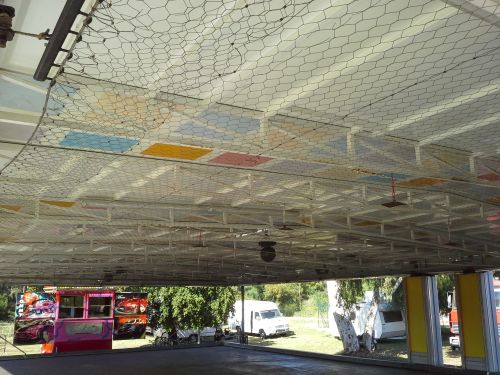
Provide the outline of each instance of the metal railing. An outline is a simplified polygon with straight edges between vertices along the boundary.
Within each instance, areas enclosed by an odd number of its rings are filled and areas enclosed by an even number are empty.
[[[3,345],[3,353],[5,354],[8,345],[16,349],[22,353],[26,358],[27,354],[27,353],[14,344],[9,340],[8,341],[7,337],[1,334],[0,335],[0,339]]]

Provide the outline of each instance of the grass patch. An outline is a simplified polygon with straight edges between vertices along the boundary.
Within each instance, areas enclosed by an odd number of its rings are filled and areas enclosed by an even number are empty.
[[[294,333],[287,336],[267,338],[263,340],[257,337],[249,337],[249,344],[277,348],[302,351],[326,354],[343,354],[343,345],[341,340],[332,336],[327,328],[318,328],[318,322],[317,318],[293,317],[289,319],[290,328]],[[380,342],[375,353],[357,353],[356,355],[367,357],[373,357],[397,360],[403,360],[407,359],[406,343],[405,339],[396,341],[390,341]]]
[[[290,329],[294,332],[288,336],[270,337],[263,340],[257,337],[249,336],[249,344],[277,348],[312,352],[328,354],[333,354],[343,351],[342,341],[331,336],[327,329],[323,329],[315,328],[316,319],[312,318],[302,318],[294,317],[289,319]]]
[[[327,328],[318,328],[318,322],[317,318],[291,317],[289,320],[290,328],[294,334],[282,337],[273,337],[262,340],[258,337],[249,336],[249,344],[257,345],[267,347],[294,350],[326,354],[343,354],[343,346],[341,340],[332,336]],[[378,342],[376,351],[372,353],[361,352],[354,355],[370,358],[375,358],[400,361],[406,361],[408,357],[406,339],[391,339],[389,340],[383,340]],[[461,357],[460,352],[451,350],[448,339],[449,335],[449,329],[443,328],[443,351],[444,363],[448,365],[461,366]]]

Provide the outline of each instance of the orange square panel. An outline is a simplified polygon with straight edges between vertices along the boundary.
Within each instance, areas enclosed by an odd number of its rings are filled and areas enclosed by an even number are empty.
[[[17,205],[12,205],[2,204],[1,203],[0,208],[12,211],[19,211],[21,208],[21,206]]]
[[[159,157],[171,158],[189,160],[195,160],[211,152],[213,149],[209,149],[196,147],[185,146],[170,144],[155,143],[146,149],[141,152],[143,155],[147,155]]]
[[[487,199],[487,202],[492,204],[499,205],[500,205],[500,196],[496,196],[498,197],[495,197]]]
[[[243,154],[231,152],[226,152],[208,161],[211,163],[230,165],[249,167],[254,167],[270,160],[272,160],[272,158],[255,155]]]
[[[418,187],[431,186],[441,184],[445,182],[444,180],[433,178],[428,178],[425,177],[421,178],[417,178],[405,181],[403,181],[399,182],[399,185],[406,186]]]

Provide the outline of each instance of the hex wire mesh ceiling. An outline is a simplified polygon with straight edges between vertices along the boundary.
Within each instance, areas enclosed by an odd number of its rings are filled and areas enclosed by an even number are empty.
[[[500,6],[495,1],[313,0],[227,1],[177,0],[105,0],[94,3],[91,23],[83,27],[82,41],[67,40],[71,55],[60,53],[41,122],[18,156],[2,172],[0,182],[0,276],[7,282],[94,284],[240,284],[500,268],[500,158]],[[272,262],[261,261],[259,241],[275,241],[276,257]]]

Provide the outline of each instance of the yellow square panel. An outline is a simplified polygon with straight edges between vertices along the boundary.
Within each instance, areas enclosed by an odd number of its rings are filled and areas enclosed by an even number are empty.
[[[195,160],[211,152],[212,149],[201,148],[197,147],[184,146],[169,144],[156,143],[141,152],[143,155],[147,155],[159,157],[172,158],[188,160]]]
[[[0,243],[3,242],[16,240],[16,238],[14,237],[0,237]]]
[[[65,201],[55,201],[45,200],[41,200],[41,202],[47,204],[60,207],[67,208],[71,207],[75,205],[75,202]]]

